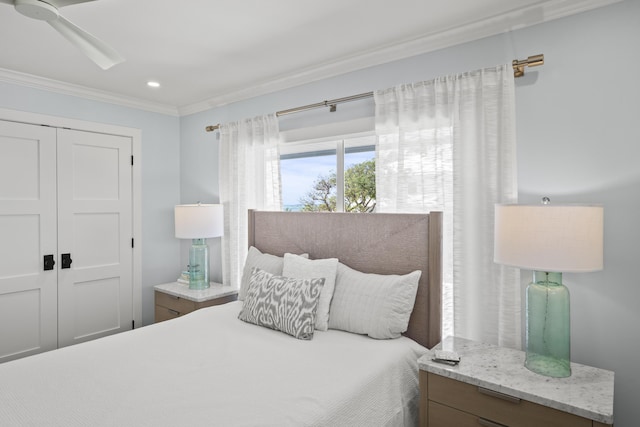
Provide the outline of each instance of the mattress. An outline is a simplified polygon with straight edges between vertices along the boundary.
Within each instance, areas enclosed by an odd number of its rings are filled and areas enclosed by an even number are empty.
[[[93,341],[13,361],[0,365],[0,426],[279,426],[417,426],[419,393],[417,359],[426,352],[425,348],[405,337],[393,340],[378,340],[342,331],[316,332],[312,341],[301,341],[279,332],[240,321],[237,317],[242,302],[236,302],[196,311],[180,318]]]

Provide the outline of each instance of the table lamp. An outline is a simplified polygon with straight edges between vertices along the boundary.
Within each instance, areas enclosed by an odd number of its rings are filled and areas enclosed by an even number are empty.
[[[533,271],[533,282],[528,285],[526,292],[526,355],[525,366],[533,372],[547,376],[561,378],[571,376],[570,355],[570,332],[569,291],[562,283],[562,272],[591,272],[603,269],[603,206],[567,205],[551,205],[546,197],[541,205],[519,205],[515,204],[495,205],[495,231],[494,262]]]
[[[224,228],[223,205],[219,204],[199,204],[176,205],[174,210],[175,216],[175,237],[183,239],[192,239],[192,245],[189,252],[189,289],[204,289],[209,288],[209,253],[206,238],[217,237],[224,235]]]

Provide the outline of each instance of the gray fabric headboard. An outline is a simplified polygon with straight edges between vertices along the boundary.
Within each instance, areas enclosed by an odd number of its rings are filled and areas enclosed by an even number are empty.
[[[408,330],[405,335],[426,347],[431,348],[441,341],[441,266],[442,212],[433,212],[426,214],[316,213],[288,212],[270,212],[249,210],[249,244],[264,252],[280,256],[287,252],[294,253],[308,253],[311,259],[335,257],[350,267],[366,273],[389,274],[405,274],[418,269],[422,272],[415,304],[410,320]]]

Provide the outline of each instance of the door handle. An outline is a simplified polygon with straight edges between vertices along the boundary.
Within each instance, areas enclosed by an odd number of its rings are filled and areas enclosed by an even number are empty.
[[[479,386],[478,388],[478,392],[479,392],[486,395],[497,398],[507,401],[511,403],[518,404],[521,402],[521,399],[510,395],[498,392],[484,388]]]
[[[45,271],[49,270],[53,270],[55,264],[54,255],[44,255],[43,260],[44,258],[44,269]]]
[[[66,253],[61,255],[62,261],[61,259],[62,264],[61,269],[69,269],[73,260],[72,261],[70,253]]]

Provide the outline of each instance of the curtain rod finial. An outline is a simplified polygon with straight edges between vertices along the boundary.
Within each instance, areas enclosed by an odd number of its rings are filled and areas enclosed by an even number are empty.
[[[516,60],[518,59],[512,61],[512,66],[514,70],[514,77],[522,77],[524,74],[524,68],[527,67],[539,66],[544,64],[544,54],[539,54],[537,55],[530,56],[526,59],[522,60]]]

